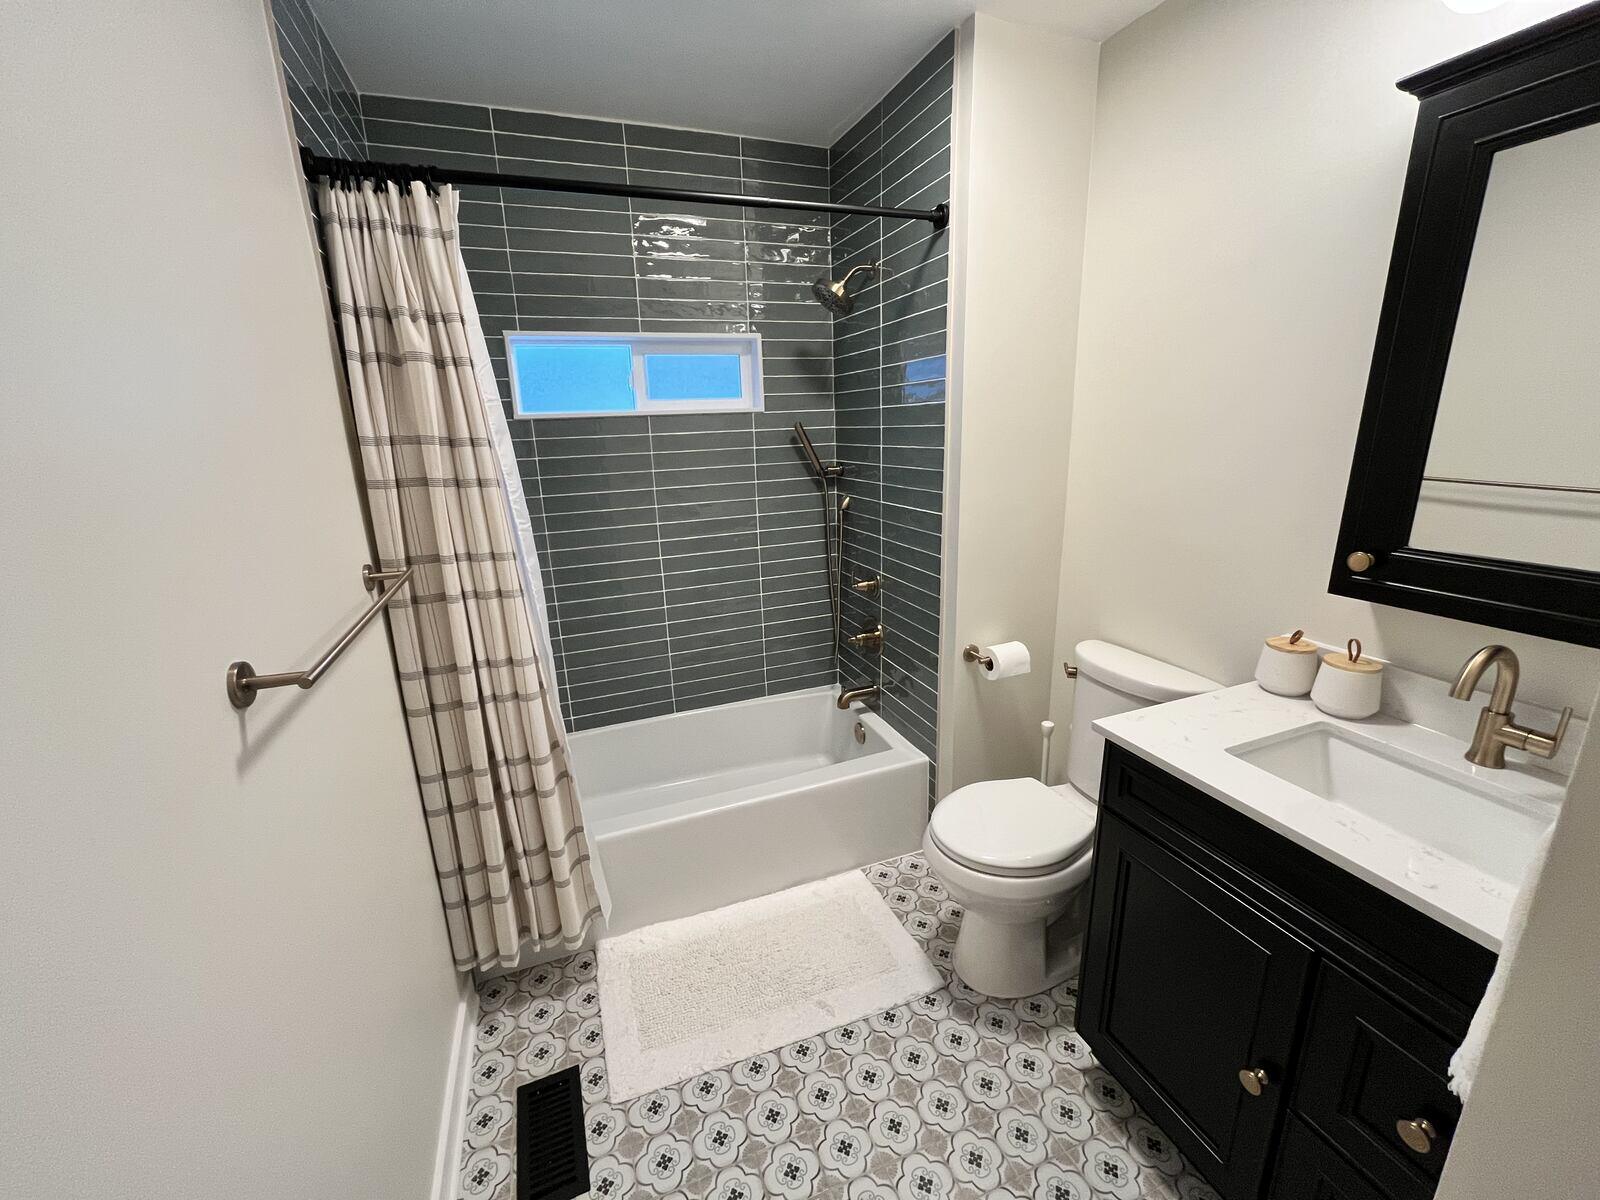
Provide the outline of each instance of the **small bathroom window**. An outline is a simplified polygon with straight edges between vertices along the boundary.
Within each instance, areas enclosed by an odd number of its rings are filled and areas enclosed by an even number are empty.
[[[514,411],[519,417],[548,417],[762,410],[760,334],[553,334],[507,331],[505,335]]]

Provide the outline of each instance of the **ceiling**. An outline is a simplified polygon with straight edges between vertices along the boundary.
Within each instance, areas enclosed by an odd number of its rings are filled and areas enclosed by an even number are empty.
[[[360,91],[614,118],[826,145],[852,123],[934,44],[975,10],[1068,35],[1102,40],[1156,5],[1160,0],[453,0],[312,0],[313,6]]]

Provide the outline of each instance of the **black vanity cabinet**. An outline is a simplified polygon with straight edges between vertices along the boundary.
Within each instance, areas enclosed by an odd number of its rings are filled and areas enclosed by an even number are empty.
[[[1227,1200],[1425,1200],[1433,1192],[1460,1109],[1445,1084],[1447,1063],[1493,970],[1494,954],[1118,747],[1107,746],[1077,1023],[1096,1055]]]

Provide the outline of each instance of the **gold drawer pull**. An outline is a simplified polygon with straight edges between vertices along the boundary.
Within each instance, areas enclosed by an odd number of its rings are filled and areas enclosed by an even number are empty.
[[[1259,1097],[1270,1084],[1269,1076],[1263,1067],[1241,1069],[1238,1074],[1240,1083],[1244,1090],[1252,1096]]]
[[[1401,1119],[1396,1122],[1396,1130],[1399,1137],[1409,1149],[1420,1155],[1428,1154],[1432,1149],[1437,1132],[1431,1122],[1425,1118]]]

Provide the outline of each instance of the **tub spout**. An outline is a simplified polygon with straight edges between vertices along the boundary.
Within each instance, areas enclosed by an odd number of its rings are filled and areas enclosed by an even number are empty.
[[[847,709],[855,701],[869,701],[877,698],[880,693],[879,686],[869,685],[852,689],[842,690],[837,700],[837,707],[842,710]]]

